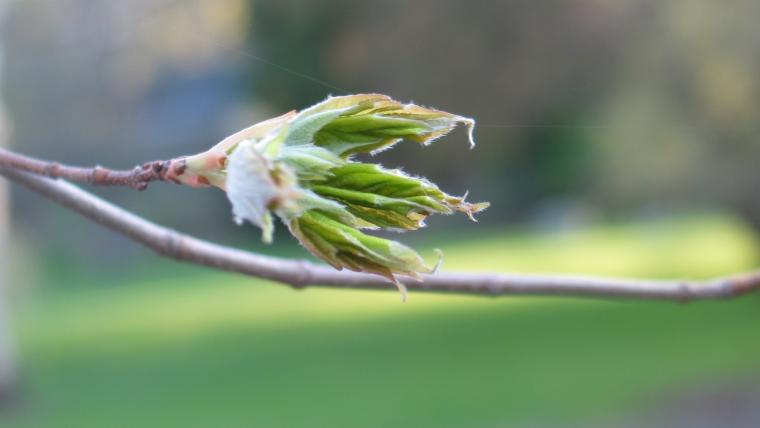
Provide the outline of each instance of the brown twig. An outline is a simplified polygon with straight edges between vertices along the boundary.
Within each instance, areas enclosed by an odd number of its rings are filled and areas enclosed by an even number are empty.
[[[0,167],[1,175],[129,238],[156,251],[159,255],[182,261],[267,279],[297,287],[316,286],[368,289],[393,289],[387,280],[373,275],[341,271],[304,261],[282,259],[255,254],[203,241],[155,224],[111,204],[67,182],[45,178],[6,167]],[[424,276],[424,281],[404,280],[405,285],[411,290],[497,296],[502,295],[552,295],[598,297],[626,297],[644,299],[671,300],[684,302],[699,299],[729,298],[760,291],[760,270],[703,281],[677,280],[642,280],[586,277],[562,275],[550,276],[495,273],[443,273]]]
[[[154,161],[145,163],[130,170],[114,170],[98,166],[92,167],[80,167],[64,165],[56,162],[45,161],[19,154],[0,148],[0,166],[42,175],[53,178],[62,178],[72,181],[101,186],[127,186],[139,190],[145,190],[151,181],[169,181],[170,176],[169,171],[182,165],[176,161]]]

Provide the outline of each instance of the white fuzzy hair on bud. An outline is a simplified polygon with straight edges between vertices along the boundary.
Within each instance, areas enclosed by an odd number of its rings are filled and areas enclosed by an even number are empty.
[[[278,197],[278,190],[270,173],[270,162],[258,152],[253,143],[249,141],[242,141],[229,157],[227,167],[227,196],[231,203],[234,221],[239,225],[247,221],[262,229],[262,238],[264,242],[272,242],[273,224],[269,208],[270,203]]]

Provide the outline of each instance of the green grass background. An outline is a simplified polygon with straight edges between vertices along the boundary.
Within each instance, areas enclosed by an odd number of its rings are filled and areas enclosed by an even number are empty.
[[[25,387],[18,405],[0,415],[0,427],[409,427],[583,426],[608,423],[657,408],[668,397],[729,379],[750,379],[760,373],[760,299],[752,297],[732,301],[680,303],[554,298],[484,298],[411,293],[408,303],[402,304],[397,293],[314,289],[298,291],[262,281],[161,261],[161,275],[136,274],[60,291],[45,286],[21,301],[15,309]],[[758,261],[758,243],[747,227],[728,216],[704,216],[603,226],[573,232],[540,234],[492,230],[475,237],[447,236],[436,238],[446,254],[445,269],[529,272],[566,272],[653,277],[705,277],[752,268]]]

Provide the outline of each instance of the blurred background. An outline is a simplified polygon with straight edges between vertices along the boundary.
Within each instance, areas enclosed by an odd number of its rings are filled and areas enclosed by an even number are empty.
[[[434,218],[426,230],[397,237],[432,259],[434,247],[445,251],[445,270],[578,273],[638,277],[708,277],[752,268],[760,262],[760,143],[760,58],[759,1],[735,0],[729,5],[713,0],[421,1],[279,0],[0,0],[1,91],[4,117],[0,127],[3,143],[22,153],[73,164],[129,168],[138,163],[201,151],[249,124],[317,102],[332,94],[376,92],[476,118],[478,148],[470,152],[461,129],[426,149],[408,142],[378,156],[381,163],[428,177],[450,193],[493,203],[476,224],[457,217]],[[688,304],[542,298],[482,298],[412,294],[404,305],[395,292],[292,290],[275,284],[157,259],[150,251],[16,187],[0,204],[2,296],[0,300],[0,426],[7,427],[301,427],[458,427],[759,426],[760,417],[760,299]],[[234,226],[224,194],[158,183],[142,194],[125,189],[92,189],[101,196],[161,224],[223,244],[288,257],[306,256],[282,228],[271,246],[261,245],[257,229]]]

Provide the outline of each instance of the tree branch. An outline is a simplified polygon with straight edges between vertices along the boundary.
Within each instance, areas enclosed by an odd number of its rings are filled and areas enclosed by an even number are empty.
[[[271,280],[300,288],[308,286],[320,286],[365,289],[393,289],[392,285],[385,279],[374,275],[343,271],[301,260],[289,260],[260,255],[207,242],[155,224],[111,204],[67,182],[47,178],[14,169],[4,162],[0,168],[0,175],[137,242],[168,258]],[[549,295],[603,297],[622,297],[682,301],[734,297],[760,290],[760,270],[704,281],[672,280],[637,280],[556,275],[552,276],[493,273],[445,273],[423,276],[423,282],[408,279],[403,281],[410,290],[498,296],[503,295]]]
[[[30,157],[0,148],[0,166],[29,172],[55,178],[63,178],[71,181],[87,183],[91,185],[112,186],[127,186],[139,190],[145,190],[151,181],[167,181],[171,179],[169,172],[173,169],[182,168],[182,164],[180,160],[148,162],[131,170],[114,170],[98,166],[92,167],[78,167],[65,165],[55,162],[46,161]]]

